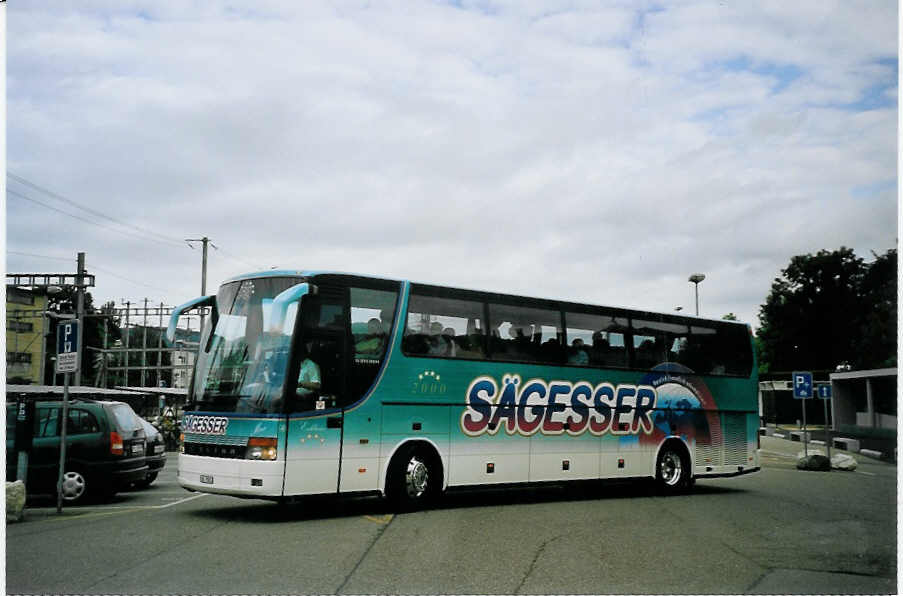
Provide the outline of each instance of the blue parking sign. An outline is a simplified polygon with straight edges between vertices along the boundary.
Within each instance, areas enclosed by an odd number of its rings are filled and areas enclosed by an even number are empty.
[[[796,399],[811,399],[813,396],[813,387],[812,372],[792,372],[793,397]]]
[[[78,349],[79,335],[79,328],[77,320],[64,320],[59,323],[57,327],[57,352],[56,373],[74,372],[78,370],[79,366],[79,353]]]

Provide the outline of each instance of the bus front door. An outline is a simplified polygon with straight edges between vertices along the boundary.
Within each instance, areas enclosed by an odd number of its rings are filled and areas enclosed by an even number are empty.
[[[288,416],[286,444],[286,457],[285,480],[283,492],[284,496],[334,493],[338,491],[339,483],[344,417],[342,407],[345,390],[344,358],[345,344],[344,337],[337,334],[320,333],[310,341],[309,358],[316,362],[320,372],[321,387],[314,397],[300,400]]]
[[[290,415],[288,422],[285,481],[283,492],[284,496],[335,493],[338,489],[342,434],[343,412],[339,410],[325,413],[321,415]]]

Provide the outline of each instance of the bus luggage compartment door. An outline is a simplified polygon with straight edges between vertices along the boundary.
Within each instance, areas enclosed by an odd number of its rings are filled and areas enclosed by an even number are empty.
[[[340,410],[312,416],[290,415],[288,425],[284,496],[335,493],[338,489],[342,436],[343,414]]]

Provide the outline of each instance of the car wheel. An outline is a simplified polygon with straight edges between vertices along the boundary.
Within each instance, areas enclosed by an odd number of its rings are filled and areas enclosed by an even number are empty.
[[[88,492],[88,483],[86,478],[80,471],[74,470],[70,470],[63,474],[61,491],[63,501],[72,504],[85,502]]]
[[[422,508],[435,498],[441,487],[441,481],[438,468],[431,457],[425,451],[414,446],[404,447],[396,457],[390,474],[388,495],[399,511],[411,511]]]

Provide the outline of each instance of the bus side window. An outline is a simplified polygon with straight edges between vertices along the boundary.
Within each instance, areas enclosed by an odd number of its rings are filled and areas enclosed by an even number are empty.
[[[489,317],[493,332],[491,346],[491,359],[524,362],[538,362],[554,365],[560,365],[564,359],[564,350],[562,344],[564,337],[560,310],[494,303],[489,303]]]
[[[483,338],[482,302],[452,298],[419,295],[413,292],[409,301],[407,317],[402,345],[403,352],[408,355],[448,358],[481,359],[485,357]]]
[[[569,311],[564,314],[567,324],[566,337],[569,364],[578,365],[628,367],[628,357],[623,330],[627,329],[627,319],[615,317],[605,314]]]
[[[352,344],[352,351],[348,381],[348,394],[342,405],[349,405],[364,396],[374,382],[388,347],[388,342],[393,325],[398,291],[354,287],[350,289],[350,333]]]

